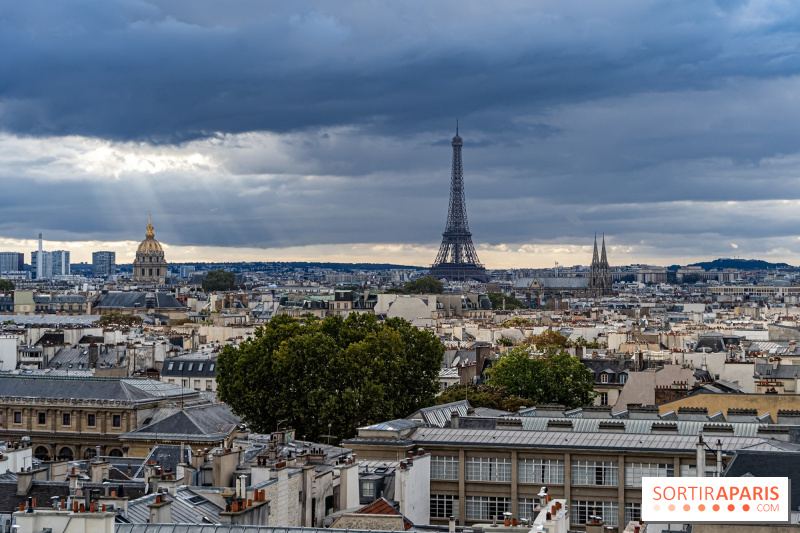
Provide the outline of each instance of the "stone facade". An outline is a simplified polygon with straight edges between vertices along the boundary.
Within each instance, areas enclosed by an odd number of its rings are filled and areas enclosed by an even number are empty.
[[[165,284],[168,271],[168,267],[161,244],[154,237],[154,230],[150,217],[146,232],[146,239],[141,242],[137,250],[136,257],[133,263],[133,281],[140,283],[154,285],[161,285]]]

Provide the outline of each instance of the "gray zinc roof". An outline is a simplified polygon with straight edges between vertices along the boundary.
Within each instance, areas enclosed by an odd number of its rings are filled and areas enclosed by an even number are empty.
[[[415,444],[423,445],[448,444],[462,446],[548,448],[634,450],[662,451],[694,453],[696,449],[697,436],[688,435],[678,435],[614,433],[594,433],[511,430],[482,430],[435,428],[422,428],[415,431],[410,438]],[[744,448],[769,451],[782,448],[767,439],[754,437],[735,437],[722,436],[713,438],[721,440],[724,451],[729,452]]]
[[[145,379],[90,378],[82,377],[58,377],[47,375],[0,375],[0,398],[32,398],[79,399],[136,402],[146,402],[169,397],[180,396],[182,391],[186,394],[196,396],[196,391],[189,389],[183,389],[179,386]]]

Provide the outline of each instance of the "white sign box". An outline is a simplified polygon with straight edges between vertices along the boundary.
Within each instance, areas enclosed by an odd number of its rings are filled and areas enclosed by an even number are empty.
[[[647,523],[788,523],[790,516],[790,486],[788,478],[770,477],[644,477],[642,481],[642,520]]]

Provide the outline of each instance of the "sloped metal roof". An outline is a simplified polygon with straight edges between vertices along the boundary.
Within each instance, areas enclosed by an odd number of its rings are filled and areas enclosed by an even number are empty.
[[[625,427],[625,433],[634,434],[651,434],[653,424],[664,422],[660,419],[612,419],[590,418],[562,418],[540,417],[520,417],[524,431],[547,431],[548,421],[572,422],[574,432],[600,433],[600,423],[613,421],[623,423]],[[716,427],[721,428],[732,427],[734,436],[739,437],[756,437],[759,428],[770,424],[702,421],[686,421],[676,420],[673,422],[677,425],[678,435],[699,435],[702,430]]]
[[[610,433],[511,430],[481,430],[438,428],[424,428],[415,431],[412,437],[413,443],[423,445],[447,444],[463,446],[548,448],[636,450],[695,453],[697,437],[693,435]],[[781,449],[766,439],[755,437],[722,436],[714,438],[720,440],[724,451],[729,452],[744,448],[760,450],[772,450]]]

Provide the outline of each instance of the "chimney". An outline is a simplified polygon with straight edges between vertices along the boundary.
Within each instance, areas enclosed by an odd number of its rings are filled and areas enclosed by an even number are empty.
[[[149,522],[152,524],[172,524],[171,509],[171,500],[169,500],[165,494],[157,494],[154,502],[148,505],[150,512],[150,518]]]
[[[697,477],[705,477],[705,458],[705,446],[702,435],[700,435],[696,445],[696,453]]]
[[[449,518],[449,533],[455,533],[456,529],[456,521],[455,517],[451,515]]]
[[[450,428],[455,429],[459,429],[459,414],[457,410],[453,410],[451,413]]]

